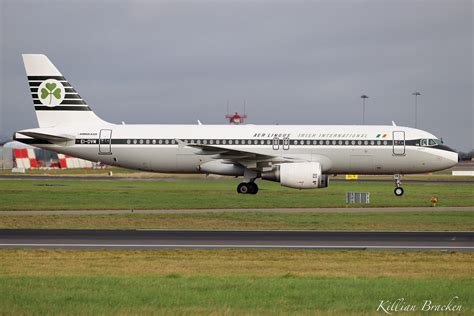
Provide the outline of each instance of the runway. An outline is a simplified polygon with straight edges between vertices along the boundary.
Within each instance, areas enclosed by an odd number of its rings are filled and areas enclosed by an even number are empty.
[[[368,232],[346,231],[200,231],[178,230],[45,230],[5,229],[0,231],[0,248],[50,248],[73,249],[216,249],[224,248],[255,249],[271,249],[275,248],[290,249],[348,249],[369,250],[373,249],[415,250],[474,251],[474,232]]]

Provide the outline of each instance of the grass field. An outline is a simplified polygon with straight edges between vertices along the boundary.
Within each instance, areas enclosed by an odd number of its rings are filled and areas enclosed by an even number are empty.
[[[99,215],[92,214],[82,215],[67,214],[63,215],[0,215],[0,228],[81,229],[177,229],[212,230],[256,230],[269,229],[324,230],[340,230],[417,231],[469,231],[474,230],[474,212],[467,212],[443,211],[441,212],[409,212],[333,213],[306,213],[298,212],[292,213],[240,212],[227,212],[180,214],[121,214]]]
[[[460,298],[455,302],[462,305],[461,314],[472,314],[474,306],[471,298],[474,288],[472,277],[472,254],[466,253],[368,251],[340,251],[272,250],[267,251],[245,250],[185,250],[124,251],[10,250],[0,250],[0,313],[17,314],[118,314],[157,313],[180,314],[267,314],[271,313],[328,314],[336,315],[344,313],[375,314],[381,300],[394,300],[402,298],[420,308],[425,299],[431,300],[435,304],[446,304],[454,295]]]
[[[54,209],[58,210],[79,209],[175,209],[198,208],[240,208],[307,207],[345,207],[345,193],[349,191],[371,192],[371,207],[381,207],[430,206],[431,196],[438,196],[440,206],[474,206],[474,186],[469,184],[404,184],[405,194],[402,198],[393,195],[393,185],[388,183],[338,182],[333,183],[327,188],[316,190],[296,190],[282,187],[278,184],[264,181],[259,183],[261,189],[258,195],[238,195],[235,190],[238,180],[210,180],[199,181],[184,180],[174,181],[114,181],[42,180],[0,180],[0,210],[33,210]]]

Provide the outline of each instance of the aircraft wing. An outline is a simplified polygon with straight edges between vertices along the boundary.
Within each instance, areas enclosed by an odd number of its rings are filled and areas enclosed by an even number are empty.
[[[238,164],[250,169],[261,171],[272,164],[286,162],[294,162],[293,158],[270,155],[260,153],[249,150],[247,151],[231,149],[224,146],[204,144],[193,144],[180,140],[176,139],[179,147],[190,147],[199,149],[201,150],[195,153],[198,155],[209,155],[213,157],[210,157],[217,160],[220,159],[225,160],[229,162]]]

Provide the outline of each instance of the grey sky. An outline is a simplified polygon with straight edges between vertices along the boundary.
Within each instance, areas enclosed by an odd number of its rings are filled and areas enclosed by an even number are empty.
[[[21,53],[46,53],[100,117],[111,122],[144,123],[195,123],[197,119],[209,124],[225,123],[226,101],[230,100],[231,110],[241,110],[245,98],[250,124],[360,124],[362,120],[360,94],[367,94],[366,120],[367,124],[391,124],[392,119],[399,125],[414,126],[414,90],[420,90],[418,127],[432,132],[457,149],[466,151],[474,147],[473,134],[473,1],[286,1],[281,2],[247,1],[184,2],[130,1],[1,1],[1,47],[0,134],[10,135],[15,130],[37,126],[21,59]]]

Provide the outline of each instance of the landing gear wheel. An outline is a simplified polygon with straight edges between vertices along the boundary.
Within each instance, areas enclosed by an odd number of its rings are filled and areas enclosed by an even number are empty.
[[[251,194],[257,194],[257,193],[259,189],[256,183],[255,182],[251,182],[249,183],[248,184],[248,185],[250,189],[248,193]]]
[[[237,188],[237,192],[240,194],[245,194],[249,193],[250,190],[249,183],[248,183],[243,182],[239,184]]]
[[[401,186],[401,179],[402,175],[400,174],[394,174],[394,178],[395,184],[394,194],[397,196],[402,196],[404,193],[404,191],[402,187]]]
[[[402,187],[396,187],[394,190],[394,194],[397,196],[402,196],[404,193],[404,191]]]
[[[256,183],[252,182],[243,182],[239,184],[237,188],[237,192],[240,194],[256,194],[258,191],[258,187]]]

